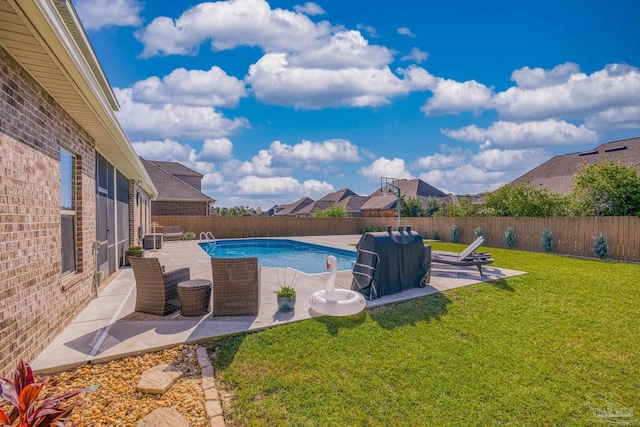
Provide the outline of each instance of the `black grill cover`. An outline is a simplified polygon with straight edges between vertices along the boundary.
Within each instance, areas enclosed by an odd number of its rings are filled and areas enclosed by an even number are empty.
[[[431,247],[424,245],[422,238],[419,234],[410,230],[406,231],[401,230],[395,232],[389,231],[363,234],[357,246],[357,257],[353,272],[352,290],[359,291],[369,300],[397,293],[409,288],[423,286],[430,281],[431,269]]]

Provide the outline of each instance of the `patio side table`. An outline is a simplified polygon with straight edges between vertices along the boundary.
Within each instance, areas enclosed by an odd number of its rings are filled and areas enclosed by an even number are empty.
[[[181,310],[181,315],[190,317],[193,316],[199,316],[208,313],[210,304],[212,285],[212,281],[201,279],[196,279],[182,282],[177,285],[178,298],[179,298]]]

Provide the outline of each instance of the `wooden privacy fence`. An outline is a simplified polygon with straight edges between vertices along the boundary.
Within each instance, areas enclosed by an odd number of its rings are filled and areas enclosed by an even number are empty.
[[[554,253],[589,257],[593,257],[592,248],[594,237],[602,233],[608,236],[612,259],[624,261],[640,262],[640,218],[632,217],[554,217],[550,218],[508,217],[482,217],[460,218],[422,217],[418,218],[402,218],[403,225],[410,225],[414,230],[432,237],[434,232],[438,232],[441,240],[450,242],[450,227],[457,224],[461,243],[471,243],[475,238],[475,229],[481,227],[487,240],[484,246],[488,247],[505,248],[501,235],[507,227],[513,227],[516,238],[514,249],[541,252],[541,233],[544,228],[549,228],[554,236]],[[184,231],[194,231],[197,238],[201,232],[211,231],[217,238],[232,238],[346,234],[356,234],[369,227],[377,227],[384,230],[388,226],[392,226],[395,231],[397,224],[396,218],[308,218],[286,217],[214,217],[192,216],[153,216],[152,221],[156,221],[159,225],[178,226]]]
[[[593,257],[593,238],[601,233],[607,236],[611,250],[611,259],[635,262],[640,262],[640,218],[632,217],[551,217],[547,218],[533,217],[471,217],[459,218],[422,217],[418,218],[403,218],[403,225],[410,225],[415,230],[432,237],[436,230],[442,241],[450,241],[450,230],[453,225],[457,225],[461,243],[470,243],[476,238],[475,231],[478,227],[482,228],[487,242],[482,246],[501,248],[505,247],[502,238],[503,233],[509,226],[514,229],[516,240],[514,248],[526,251],[543,252],[541,245],[542,241],[541,234],[544,228],[550,229],[554,237],[554,253],[588,257]],[[396,229],[396,223],[391,223],[389,218],[361,218],[361,227],[385,227],[392,224]]]

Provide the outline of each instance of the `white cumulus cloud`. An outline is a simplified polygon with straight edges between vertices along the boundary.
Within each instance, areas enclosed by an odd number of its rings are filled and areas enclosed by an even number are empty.
[[[378,182],[383,177],[390,177],[402,179],[412,179],[413,177],[406,167],[404,160],[399,158],[389,159],[381,157],[372,162],[371,164],[358,170],[358,174],[368,179],[373,182]]]
[[[640,100],[639,105],[613,108],[601,111],[591,116],[586,120],[585,125],[587,128],[601,130],[634,129],[640,129]]]
[[[332,32],[332,27],[325,21],[314,23],[304,13],[280,9],[272,9],[266,0],[233,0],[201,3],[187,10],[176,20],[166,17],[155,18],[150,24],[137,32],[136,37],[144,44],[143,57],[174,54],[181,55],[194,55],[204,41],[211,40],[211,47],[215,50],[226,50],[241,46],[259,46],[267,52],[281,52],[302,51],[316,47]]]
[[[294,145],[285,144],[279,141],[272,142],[270,146],[270,152],[278,159],[285,162],[295,164],[300,162],[323,163],[346,162],[357,162],[361,161],[358,147],[349,141],[340,139],[333,139],[320,142],[313,142],[306,140]]]
[[[232,155],[233,143],[227,138],[217,138],[215,139],[205,139],[203,145],[202,149],[198,156],[198,159],[203,160],[209,160],[211,161],[229,159]]]
[[[392,73],[388,67],[380,68],[365,68],[331,69],[291,67],[286,54],[267,54],[250,67],[246,81],[251,84],[254,95],[260,100],[266,103],[281,105],[292,105],[298,108],[315,109],[326,107],[351,106],[355,107],[384,105],[389,103],[392,97],[405,95],[412,91],[426,89],[425,80],[429,76],[426,71],[414,66],[402,71],[402,78]]]
[[[136,0],[77,0],[74,4],[84,28],[88,30],[99,30],[102,28],[112,26],[138,26],[142,24],[142,20],[140,14],[143,8],[143,4]]]
[[[298,5],[294,6],[294,11],[301,13],[311,16],[320,15],[326,14],[326,11],[319,5],[315,3],[311,2],[307,2],[302,5]]]
[[[211,138],[228,136],[241,128],[250,126],[245,118],[228,119],[213,108],[189,106],[169,103],[157,106],[133,101],[131,88],[123,89],[114,88],[114,92],[121,106],[120,110],[117,114],[120,121],[129,134],[135,138],[156,137],[174,138],[179,137],[196,138]]]
[[[156,140],[133,142],[132,144],[137,154],[149,160],[161,160],[168,161],[187,162],[195,158],[195,150],[188,144],[182,144],[177,141],[169,139],[163,140]]]
[[[421,109],[426,115],[431,115],[454,114],[463,111],[471,111],[478,112],[482,109],[487,107],[492,98],[493,88],[484,85],[473,80],[463,82],[459,82],[448,79],[436,78],[430,89],[433,95]]]
[[[397,33],[401,35],[404,35],[410,37],[416,37],[410,29],[406,27],[400,27],[397,29]]]
[[[419,48],[415,47],[413,47],[411,51],[406,55],[402,56],[401,59],[403,61],[414,61],[417,63],[421,63],[428,59],[428,53],[420,50]]]
[[[290,176],[282,177],[269,177],[247,176],[239,180],[237,184],[241,194],[250,195],[279,195],[288,197],[294,195],[301,197],[305,196],[316,197],[321,194],[323,195],[330,192],[335,191],[332,185],[328,183],[315,180],[310,180],[302,182]]]
[[[530,71],[524,73],[527,77],[519,76],[517,81],[524,84],[524,87],[512,87],[495,95],[492,101],[492,105],[504,119],[531,120],[550,118],[569,118],[584,119],[589,116],[615,107],[638,106],[640,97],[640,69],[624,64],[612,64],[589,75],[579,72],[574,67],[565,65],[564,69],[557,73],[561,77],[554,79],[544,75],[538,80],[532,79]],[[548,85],[550,79],[559,83]]]
[[[136,102],[158,104],[167,103],[202,106],[223,107],[234,107],[238,105],[240,98],[246,96],[245,84],[236,78],[228,75],[220,67],[214,66],[209,70],[187,70],[183,68],[176,69],[161,79],[155,76],[136,82],[132,87],[132,99]]]
[[[574,63],[568,62],[559,65],[551,69],[533,68],[526,66],[520,69],[513,71],[511,78],[512,81],[516,82],[517,86],[523,89],[532,89],[557,85],[565,83],[570,80],[571,76],[580,72],[579,66]]]
[[[543,121],[524,122],[520,123],[503,121],[496,122],[487,128],[480,128],[475,125],[467,126],[456,130],[442,129],[442,133],[451,138],[468,142],[485,143],[486,140],[490,140],[492,145],[500,147],[512,147],[566,145],[597,141],[598,136],[596,132],[587,128],[583,125],[578,126],[561,120],[548,119]]]

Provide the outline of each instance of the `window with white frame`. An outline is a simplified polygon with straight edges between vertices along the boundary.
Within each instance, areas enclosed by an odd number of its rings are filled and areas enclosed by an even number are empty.
[[[61,273],[65,275],[76,271],[76,181],[75,177],[76,159],[74,155],[62,147],[60,150],[61,194],[61,254],[62,264]]]

